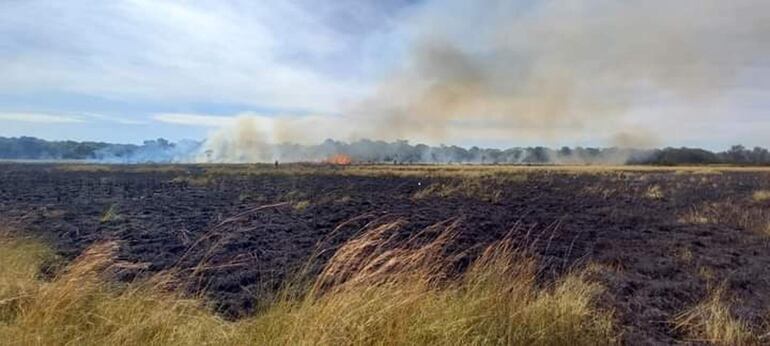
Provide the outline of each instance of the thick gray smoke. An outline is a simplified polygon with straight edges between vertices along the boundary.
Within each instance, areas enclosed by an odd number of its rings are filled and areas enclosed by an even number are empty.
[[[213,133],[198,160],[225,162],[264,161],[294,157],[274,145],[282,143],[319,143],[324,137],[350,141],[365,138],[390,141],[402,139],[431,143],[477,143],[489,140],[566,146],[588,141],[617,147],[654,147],[667,141],[654,135],[655,122],[634,112],[655,105],[663,99],[686,105],[706,106],[731,89],[750,87],[754,80],[745,76],[762,73],[770,64],[770,0],[642,0],[622,1],[592,0],[553,0],[521,3],[501,0],[461,1],[429,1],[401,20],[398,27],[409,40],[403,63],[392,70],[371,96],[341,110],[344,116],[280,117],[246,117]],[[665,115],[683,124],[703,116],[696,111]]]
[[[751,149],[738,145],[733,146],[727,151],[716,153],[701,149],[683,148],[671,148],[648,150],[613,148],[572,148],[564,147],[558,150],[542,147],[510,148],[505,150],[473,147],[412,145],[405,141],[386,142],[382,141],[360,140],[351,143],[327,140],[320,144],[312,145],[284,144],[263,146],[267,152],[272,153],[271,159],[283,162],[377,163],[416,164],[424,163],[461,164],[659,164],[667,165],[684,164],[721,164],[770,165],[770,151],[759,146]],[[208,147],[205,142],[184,141],[175,143],[162,139],[146,141],[141,145],[104,143],[100,142],[48,141],[30,137],[12,138],[0,137],[0,159],[19,160],[73,160],[103,163],[190,163],[201,161],[200,153]],[[246,155],[243,162],[251,162],[264,159]],[[219,162],[213,157],[207,157],[204,162]]]
[[[693,104],[706,104],[731,89],[750,82],[739,77],[753,68],[770,67],[770,2],[762,0],[605,1],[601,0],[550,0],[525,6],[509,1],[454,1],[434,3],[414,19],[415,37],[407,63],[380,87],[379,93],[361,105],[357,113],[376,121],[378,138],[417,138],[425,140],[511,136],[550,142],[560,141],[564,143],[587,137],[601,137],[622,146],[657,145],[658,139],[649,135],[644,119],[634,119],[629,115],[632,110],[654,102],[660,93]],[[670,114],[685,123],[689,114]]]
[[[651,151],[615,148],[563,148],[559,150],[542,147],[495,149],[474,147],[466,148],[455,146],[430,146],[423,144],[412,145],[405,141],[387,142],[383,141],[361,140],[348,143],[330,139],[314,145],[252,143],[257,150],[249,150],[235,146],[222,149],[231,156],[215,156],[211,144],[206,142],[189,142],[171,143],[161,139],[153,141],[146,141],[144,145],[127,148],[122,145],[115,145],[97,150],[93,158],[96,162],[107,163],[226,163],[279,162],[310,162],[323,163],[336,156],[345,155],[352,163],[389,164],[539,164],[547,163],[558,164],[624,164],[643,160],[651,155]],[[243,143],[248,141],[235,141],[233,145]]]

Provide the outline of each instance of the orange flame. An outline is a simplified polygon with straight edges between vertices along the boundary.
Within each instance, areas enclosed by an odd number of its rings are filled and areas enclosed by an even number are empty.
[[[327,158],[326,163],[337,165],[349,165],[353,162],[350,156],[343,154],[337,154],[331,156]]]

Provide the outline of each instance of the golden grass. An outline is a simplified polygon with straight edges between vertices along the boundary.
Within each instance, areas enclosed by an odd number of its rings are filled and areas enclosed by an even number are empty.
[[[662,200],[665,196],[665,195],[662,189],[659,185],[651,185],[644,193],[644,197],[649,199],[656,200]]]
[[[237,175],[314,175],[396,176],[403,177],[456,177],[460,176],[473,177],[499,175],[512,175],[545,172],[557,172],[569,174],[586,174],[632,172],[669,172],[677,174],[709,175],[727,172],[770,172],[770,167],[747,167],[718,165],[706,166],[661,166],[639,165],[483,165],[449,164],[397,165],[371,164],[356,164],[347,166],[307,163],[289,163],[278,166],[264,164],[173,164],[151,165],[111,165],[89,164],[62,164],[55,166],[59,171],[82,172],[126,172],[143,173],[150,172],[176,174],[183,176],[188,175],[191,167],[203,170],[205,176]]]
[[[208,186],[208,185],[212,184],[213,180],[212,176],[208,175],[183,175],[175,177],[170,181],[173,183],[186,183],[191,186],[198,187]]]
[[[225,323],[201,307],[198,301],[182,299],[161,289],[162,283],[157,277],[152,280],[120,288],[112,287],[101,280],[100,273],[112,264],[113,243],[99,244],[89,249],[62,273],[49,282],[34,279],[38,257],[20,253],[27,250],[14,241],[5,241],[0,247],[2,253],[18,253],[15,260],[3,256],[0,263],[3,268],[14,266],[27,272],[23,275],[24,289],[16,296],[24,298],[17,301],[16,308],[6,314],[0,324],[0,338],[7,345],[154,345],[169,344],[189,345],[214,341],[226,331]],[[12,284],[3,279],[0,291],[5,292]],[[47,252],[40,244],[30,245],[43,253]]]
[[[67,172],[120,172],[143,173],[153,172],[156,173],[170,173],[183,174],[187,172],[187,167],[190,165],[176,164],[146,164],[138,165],[108,164],[84,163],[66,163],[64,164],[58,164],[55,166],[57,170]]]
[[[0,236],[0,327],[4,323],[11,321],[30,296],[34,295],[39,285],[37,277],[40,266],[47,260],[51,260],[54,256],[50,249],[42,245],[39,241],[28,239],[11,237],[3,232]]]
[[[535,276],[536,265],[533,259],[518,251],[507,240],[490,246],[460,279],[447,281],[447,268],[435,265],[452,256],[445,252],[445,246],[453,240],[452,225],[428,242],[416,247],[423,235],[414,236],[405,242],[394,241],[393,232],[401,226],[396,222],[376,227],[342,247],[318,278],[309,294],[299,301],[283,301],[247,324],[253,328],[249,335],[259,335],[278,344],[367,345],[379,344],[406,345],[438,344],[443,345],[559,345],[563,344],[586,345],[616,343],[611,314],[594,309],[593,300],[602,291],[599,286],[589,282],[580,274],[572,274],[545,288],[537,288]],[[423,231],[429,234],[438,230],[434,228]]]
[[[755,207],[745,207],[738,203],[732,203],[728,200],[723,202],[713,203],[706,203],[699,206],[694,206],[688,211],[682,214],[679,218],[679,223],[700,224],[720,224],[742,229],[762,235],[770,236],[770,211],[765,208]]]
[[[122,217],[120,215],[118,212],[117,207],[115,204],[111,204],[107,210],[103,213],[100,219],[100,223],[107,223],[118,220]]]
[[[488,247],[463,276],[451,278],[449,267],[441,264],[454,257],[445,249],[454,237],[451,223],[432,227],[402,242],[396,241],[394,235],[402,223],[396,222],[374,227],[341,247],[308,291],[299,295],[286,294],[255,317],[236,322],[226,322],[209,312],[200,299],[186,299],[170,291],[169,275],[160,274],[148,280],[120,286],[106,283],[101,276],[104,271],[117,266],[112,259],[115,243],[99,244],[89,249],[49,283],[36,279],[37,268],[50,251],[38,243],[12,240],[0,241],[0,291],[7,307],[8,298],[25,297],[14,301],[14,309],[6,309],[0,324],[0,340],[9,345],[239,345],[248,344],[271,345],[400,345],[433,344],[461,345],[488,344],[539,345],[616,343],[611,314],[594,308],[594,299],[602,290],[579,273],[568,275],[557,282],[544,286],[535,283],[535,261],[506,240]]]
[[[713,291],[708,297],[691,309],[677,316],[674,322],[675,328],[686,332],[693,341],[719,345],[752,345],[759,344],[758,337],[752,333],[745,322],[734,317],[730,311],[729,305],[726,301],[723,287]]]
[[[310,201],[306,200],[302,200],[295,203],[293,205],[294,210],[301,212],[308,208],[310,205]]]
[[[759,190],[761,191],[756,191],[752,196],[753,200],[758,202],[762,202],[770,200],[770,190]]]
[[[431,197],[438,197],[442,198],[455,197],[466,197],[496,203],[500,201],[502,197],[502,190],[498,181],[492,181],[491,178],[487,179],[481,179],[464,177],[464,178],[453,180],[446,182],[437,182],[431,184],[412,195],[414,199],[423,199]]]

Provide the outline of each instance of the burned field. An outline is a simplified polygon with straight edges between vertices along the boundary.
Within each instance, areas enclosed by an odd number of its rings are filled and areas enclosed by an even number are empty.
[[[0,164],[0,216],[4,226],[42,236],[66,258],[73,258],[89,245],[102,240],[117,240],[119,265],[113,274],[116,281],[125,281],[164,270],[176,270],[186,291],[204,291],[222,315],[235,319],[253,314],[279,289],[302,273],[313,276],[344,242],[373,226],[397,223],[393,238],[430,237],[431,226],[452,224],[456,231],[450,247],[453,268],[460,272],[489,243],[508,237],[536,255],[540,263],[540,279],[546,282],[572,271],[589,267],[591,276],[606,289],[597,303],[603,309],[612,310],[623,340],[632,343],[669,343],[686,338],[687,331],[677,327],[676,318],[708,298],[714,290],[721,289],[731,314],[757,328],[762,328],[770,312],[770,172],[745,170],[563,169],[559,168],[303,166],[92,166]]]

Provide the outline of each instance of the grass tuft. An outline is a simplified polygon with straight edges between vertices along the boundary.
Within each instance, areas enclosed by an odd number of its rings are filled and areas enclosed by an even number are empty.
[[[759,190],[761,191],[756,191],[752,196],[753,200],[757,202],[762,202],[770,200],[770,190]]]
[[[679,222],[693,224],[721,224],[736,228],[747,230],[765,236],[770,236],[770,212],[767,208],[755,207],[744,207],[740,204],[728,200],[717,203],[708,203],[698,206],[694,206],[680,217]]]
[[[396,239],[403,220],[374,227],[341,247],[303,299],[281,301],[251,321],[245,322],[252,338],[239,340],[243,342],[274,342],[278,344],[388,344],[399,345],[432,344],[464,345],[469,344],[526,345],[547,345],[568,344],[583,345],[615,343],[611,314],[593,308],[593,300],[602,291],[598,285],[590,283],[580,274],[572,274],[551,285],[539,288],[536,282],[536,261],[524,253],[516,250],[509,240],[490,245],[460,278],[451,280],[451,269],[441,264],[456,257],[446,249],[455,237],[454,224],[436,225],[403,241]]]
[[[491,177],[465,177],[458,179],[451,179],[447,181],[433,183],[417,192],[412,197],[417,200],[433,197],[445,198],[458,197],[473,198],[479,200],[494,203],[499,202],[502,198],[502,188],[505,184],[516,183],[526,179],[526,175],[516,175],[518,176],[506,177],[499,176]]]
[[[24,299],[18,302],[13,310],[5,309],[0,326],[0,337],[7,345],[109,345],[170,344],[187,345],[213,342],[227,331],[225,323],[201,307],[199,301],[182,299],[173,294],[163,291],[157,277],[152,280],[124,287],[112,287],[101,280],[101,273],[113,264],[112,257],[116,245],[112,243],[97,244],[87,250],[52,281],[46,282],[35,279],[40,256],[20,255],[10,259],[6,254],[14,252],[22,253],[32,248],[40,254],[50,253],[40,243],[25,243],[26,248],[11,239],[0,243],[2,256],[0,264],[3,268],[15,267],[16,281],[25,284],[22,290]],[[14,286],[6,269],[0,282],[0,292],[6,292]]]
[[[452,275],[458,254],[448,250],[455,237],[456,224],[449,222],[433,226],[405,239],[399,237],[403,220],[372,227],[340,248],[305,294],[284,296],[254,317],[236,322],[224,321],[206,309],[203,300],[185,298],[170,290],[174,282],[170,276],[159,274],[145,280],[126,285],[109,284],[102,275],[116,267],[113,257],[117,244],[103,242],[90,248],[49,282],[36,279],[37,268],[50,251],[38,243],[10,240],[0,241],[0,290],[4,298],[24,296],[4,316],[0,323],[0,339],[11,345],[43,344],[48,345],[128,345],[145,344],[186,345],[197,344],[240,345],[244,344],[315,345],[387,344],[391,345],[442,344],[454,345],[477,344],[549,345],[568,344],[586,345],[616,343],[611,313],[594,309],[593,302],[602,289],[579,273],[571,274],[556,282],[544,285],[536,280],[536,260],[507,241],[498,242],[485,249],[463,274]]]
[[[659,185],[652,185],[645,191],[644,196],[649,199],[654,200],[662,200],[665,196],[662,189]]]
[[[306,200],[301,200],[303,201],[295,202],[293,206],[294,210],[299,212],[303,211],[309,207],[310,205],[310,201]]]
[[[108,223],[113,221],[120,220],[121,217],[119,213],[118,214],[118,209],[116,204],[111,204],[107,210],[103,213],[100,219],[100,223]]]
[[[720,288],[715,290],[704,300],[691,309],[683,313],[676,317],[674,323],[676,329],[685,331],[693,340],[691,341],[705,342],[717,345],[750,345],[759,344],[756,336],[752,334],[745,322],[734,317],[730,311],[729,305],[726,301],[725,297],[724,289]]]
[[[6,234],[0,234],[0,326],[13,321],[22,308],[37,291],[39,287],[38,272],[43,263],[54,258],[52,251],[37,241],[32,239],[10,237]]]

